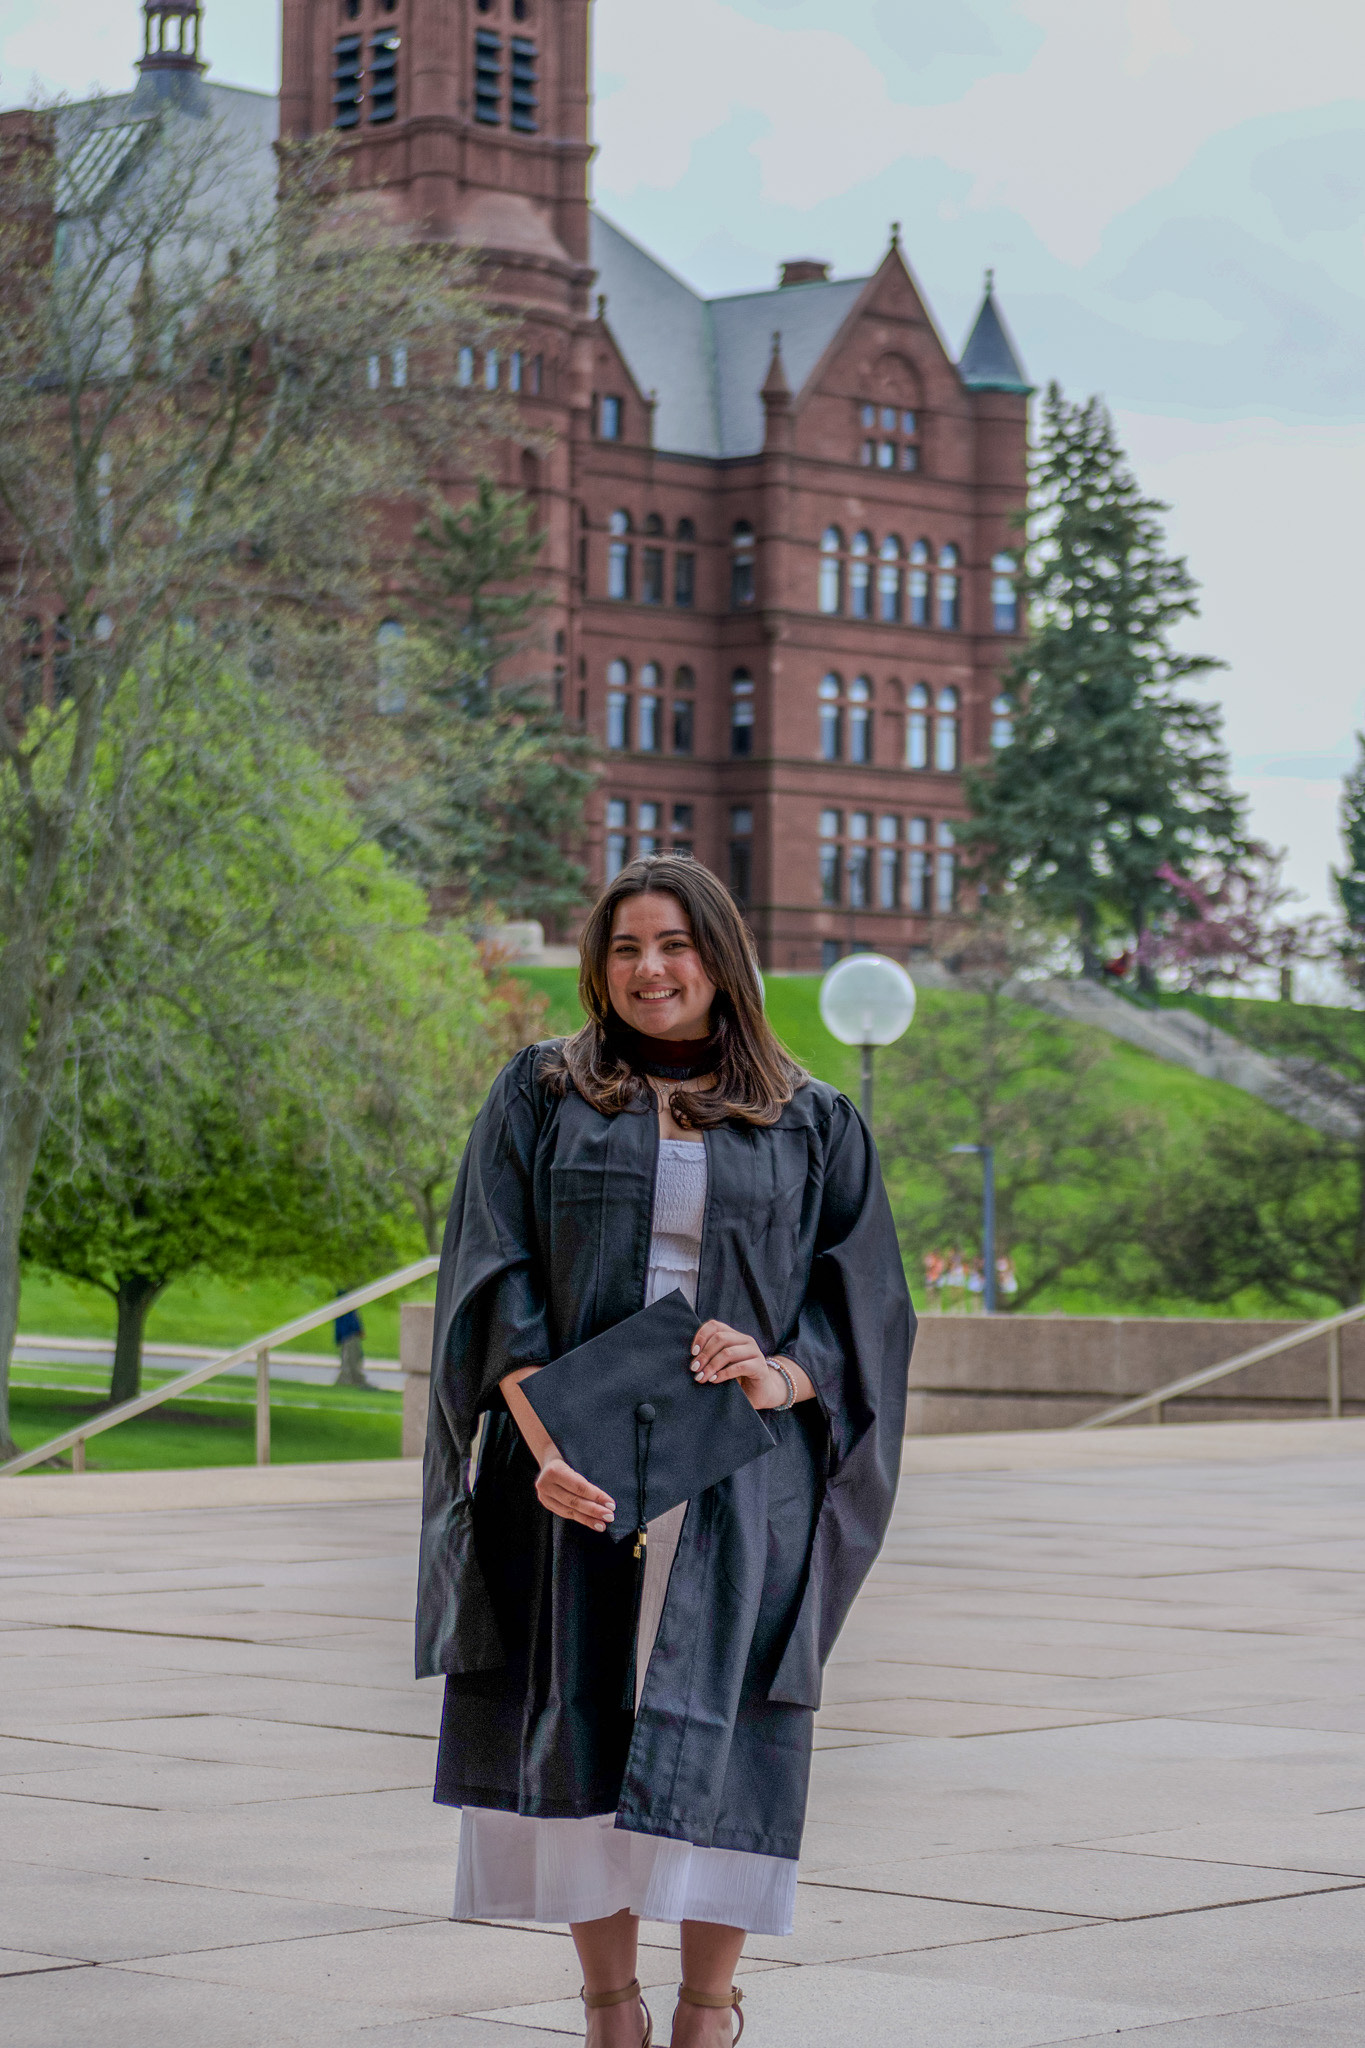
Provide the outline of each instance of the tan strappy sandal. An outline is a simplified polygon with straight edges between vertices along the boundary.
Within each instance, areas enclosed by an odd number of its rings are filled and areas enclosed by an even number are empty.
[[[732,2008],[739,2020],[739,2026],[733,2037],[732,2048],[738,2043],[744,2030],[745,2020],[741,2010],[743,1994],[741,1989],[733,1986],[728,1994],[712,1994],[694,1990],[684,1984],[679,1985],[679,2002],[696,2007],[712,2009]]]
[[[637,1999],[644,2013],[646,2025],[641,2048],[652,2048],[653,2038],[652,2016],[643,1998],[638,1979],[633,1979],[629,1985],[617,1991],[598,1993],[588,1993],[584,1987],[579,1994],[587,2011],[617,2006],[631,1999]]]

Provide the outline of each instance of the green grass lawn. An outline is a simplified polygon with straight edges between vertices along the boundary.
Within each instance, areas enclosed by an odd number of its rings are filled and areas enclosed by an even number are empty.
[[[249,1465],[255,1458],[254,1386],[226,1377],[91,1440],[87,1450],[87,1471]],[[272,1461],[294,1463],[392,1458],[401,1455],[401,1394],[395,1392],[276,1383],[271,1396]],[[12,1383],[12,1431],[20,1450],[31,1449],[96,1414],[104,1403],[87,1368],[14,1367]],[[171,1375],[146,1373],[144,1389],[163,1384]],[[69,1470],[70,1453],[60,1463]]]

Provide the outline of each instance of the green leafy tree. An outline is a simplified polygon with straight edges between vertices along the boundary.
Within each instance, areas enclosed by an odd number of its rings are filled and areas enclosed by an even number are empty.
[[[382,206],[348,196],[336,137],[283,147],[278,192],[212,123],[164,115],[115,176],[91,145],[110,109],[98,106],[32,115],[29,141],[8,151],[0,257],[6,312],[0,327],[0,646],[32,647],[32,620],[60,621],[60,655],[47,682],[26,663],[0,723],[0,1456],[9,1448],[7,1380],[19,1299],[19,1240],[42,1133],[81,1019],[96,998],[100,952],[135,912],[144,880],[198,823],[192,804],[160,808],[157,791],[168,775],[204,754],[224,666],[268,680],[272,697],[338,762],[400,774],[399,737],[376,709],[368,651],[377,600],[378,508],[426,497],[428,479],[502,417],[493,403],[457,384],[457,349],[494,339],[498,326],[471,288],[472,260],[440,245],[395,240]],[[405,349],[413,369],[404,388],[371,390],[366,362]],[[90,175],[67,179],[61,160],[80,159]]]
[[[570,850],[582,834],[584,803],[594,784],[596,748],[587,735],[570,727],[544,678],[530,673],[534,622],[547,600],[534,578],[545,535],[534,526],[530,502],[479,478],[473,498],[458,510],[446,507],[418,530],[407,605],[415,626],[414,641],[389,657],[400,660],[404,721],[413,748],[414,774],[383,837],[401,860],[428,885],[442,886],[476,913],[557,916],[581,903],[587,875]]]
[[[89,999],[76,1020],[33,1173],[21,1244],[24,1261],[104,1289],[118,1305],[112,1400],[137,1392],[146,1315],[169,1282],[201,1270],[232,1278],[262,1271],[338,1275],[375,1271],[411,1245],[413,1230],[400,1196],[337,1131],[318,1060],[333,1013],[370,969],[375,951],[419,940],[427,906],[419,890],[391,873],[378,849],[357,841],[355,816],[343,792],[298,742],[250,717],[260,692],[223,675],[212,728],[195,718],[202,747],[189,766],[178,731],[164,750],[156,817],[141,821],[151,841],[133,856],[148,869],[131,912],[91,959]]]
[[[1110,415],[1098,399],[1070,405],[1055,384],[1048,390],[1032,483],[1031,540],[1021,587],[1031,617],[1031,636],[1002,681],[1013,719],[1011,742],[965,779],[974,819],[962,833],[989,885],[1021,888],[1048,916],[1067,920],[1078,935],[1085,973],[1097,974],[1104,937],[1117,931],[1136,942],[1141,977],[1153,981],[1142,941],[1158,911],[1179,907],[1163,869],[1186,875],[1211,856],[1236,857],[1246,848],[1242,803],[1230,789],[1218,711],[1181,691],[1222,666],[1212,658],[1176,652],[1170,636],[1197,611],[1196,587],[1183,560],[1167,555],[1159,516],[1166,508],[1141,494],[1116,440]]]
[[[998,1255],[1011,1258],[1017,1272],[1018,1292],[1001,1298],[1001,1309],[1025,1309],[1047,1290],[1107,1269],[1132,1238],[1158,1136],[1149,1118],[1114,1105],[1104,1084],[1112,1054],[1096,1034],[1033,1009],[1010,993],[1021,961],[1016,935],[999,919],[977,923],[956,958],[957,988],[926,992],[909,1033],[879,1057],[877,1135],[902,1248],[914,1267],[928,1254],[955,1248],[971,1259],[982,1256],[982,1171],[980,1157],[954,1156],[954,1145],[991,1145],[995,1154]]]

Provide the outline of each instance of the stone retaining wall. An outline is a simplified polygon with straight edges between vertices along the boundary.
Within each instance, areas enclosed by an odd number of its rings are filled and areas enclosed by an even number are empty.
[[[1121,1402],[1305,1326],[1303,1322],[1227,1319],[925,1314],[921,1317],[910,1374],[907,1434],[926,1435],[1064,1428]],[[1319,1338],[1299,1350],[1250,1368],[1165,1408],[1167,1422],[1305,1418],[1327,1414],[1327,1342]],[[432,1306],[407,1304],[401,1310],[400,1358],[404,1369],[403,1456],[420,1456],[425,1433],[433,1320]],[[1342,1332],[1343,1414],[1365,1414],[1365,1327],[1357,1323]]]

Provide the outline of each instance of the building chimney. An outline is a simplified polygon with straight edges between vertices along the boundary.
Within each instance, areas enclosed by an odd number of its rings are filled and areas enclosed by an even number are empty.
[[[814,259],[796,259],[783,262],[778,288],[783,288],[817,282],[824,283],[829,281],[830,263]]]
[[[144,0],[144,52],[138,63],[139,80],[128,111],[137,114],[151,113],[169,104],[184,112],[200,114],[207,112],[207,100],[201,85],[206,65],[201,56],[202,12],[200,0]]]

